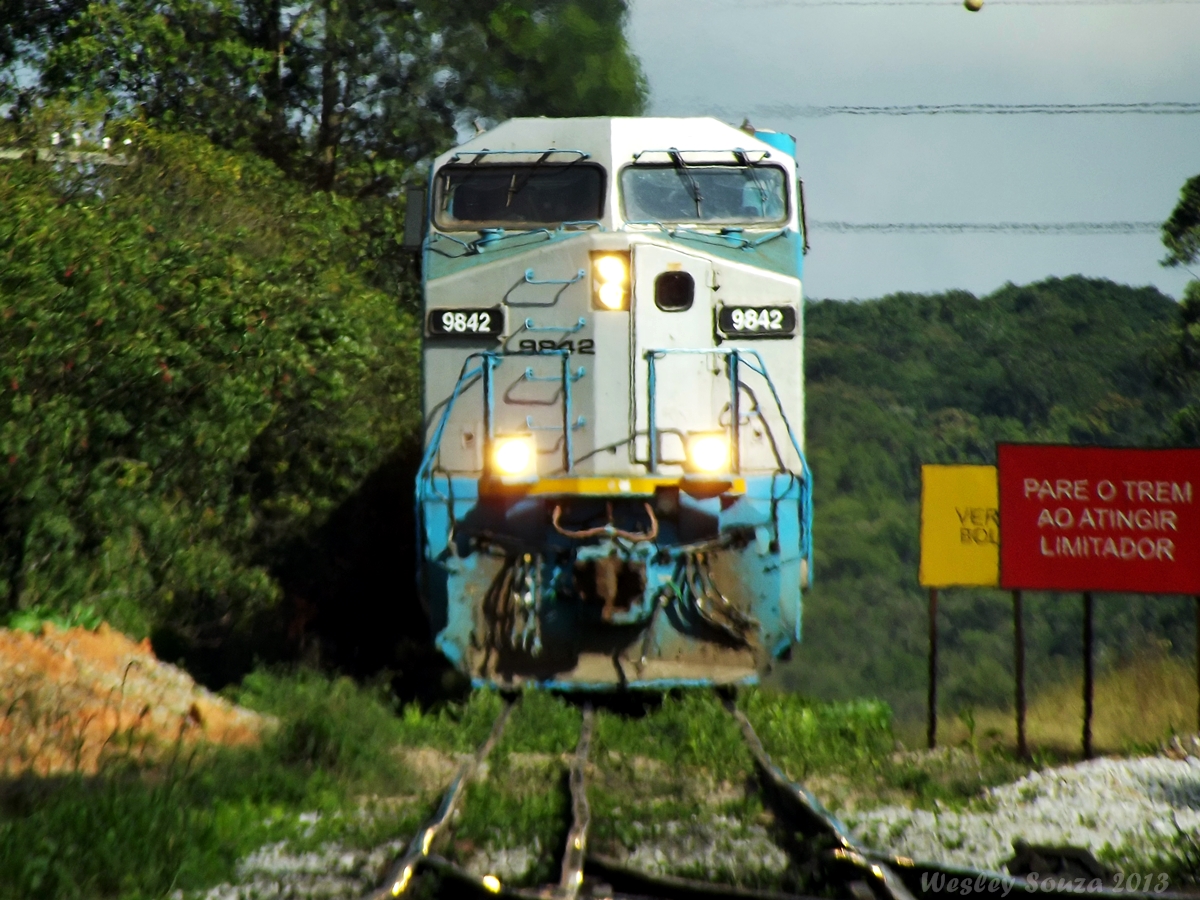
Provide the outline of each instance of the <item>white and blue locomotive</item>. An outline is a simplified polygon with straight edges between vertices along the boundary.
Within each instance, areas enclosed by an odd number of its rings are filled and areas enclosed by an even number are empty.
[[[811,571],[811,482],[803,451],[802,200],[790,136],[738,129],[709,118],[524,118],[509,121],[436,158],[427,189],[410,191],[406,239],[421,251],[424,298],[424,453],[416,483],[421,592],[440,651],[477,683],[511,687],[528,681],[567,688],[654,687],[752,682],[801,637],[801,594]]]

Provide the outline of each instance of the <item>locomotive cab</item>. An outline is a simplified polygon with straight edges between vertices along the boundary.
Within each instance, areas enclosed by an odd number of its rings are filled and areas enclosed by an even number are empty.
[[[479,682],[510,687],[528,681],[570,688],[751,682],[800,637],[801,595],[811,572],[811,482],[803,451],[802,231],[792,139],[776,133],[750,134],[711,119],[513,119],[436,159],[420,217],[408,213],[420,231],[424,300],[424,454],[416,485],[421,589],[439,647],[454,664]]]

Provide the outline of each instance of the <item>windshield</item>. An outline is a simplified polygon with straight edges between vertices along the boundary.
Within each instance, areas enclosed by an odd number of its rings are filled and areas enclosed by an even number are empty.
[[[787,218],[786,172],[777,166],[708,165],[681,165],[658,166],[635,165],[626,167],[621,174],[624,215],[627,221],[762,224],[782,224]]]
[[[541,164],[445,166],[440,170],[437,187],[436,223],[443,228],[468,230],[483,226],[508,226],[556,225],[565,222],[598,220],[604,213],[605,170],[593,164]]]

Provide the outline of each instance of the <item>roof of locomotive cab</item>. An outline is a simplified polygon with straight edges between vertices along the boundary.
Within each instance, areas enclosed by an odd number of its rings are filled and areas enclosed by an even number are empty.
[[[736,149],[766,152],[771,163],[784,166],[790,180],[795,178],[795,159],[741,129],[710,117],[589,117],[567,118],[527,117],[510,119],[438,156],[433,164],[435,170],[454,160],[456,154],[484,151],[527,151],[536,155],[549,149],[578,150],[588,155],[588,161],[602,165],[609,172],[608,193],[603,224],[612,228],[616,185],[616,171],[631,161],[636,153],[673,148],[682,151],[718,152]],[[493,156],[485,162],[496,164],[516,161],[510,154]],[[797,211],[793,208],[789,225],[794,230],[797,226]]]

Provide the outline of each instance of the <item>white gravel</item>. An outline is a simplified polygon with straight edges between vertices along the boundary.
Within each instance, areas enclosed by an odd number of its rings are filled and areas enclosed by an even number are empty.
[[[503,882],[517,881],[525,876],[533,867],[539,858],[541,850],[540,841],[535,838],[533,846],[503,847],[488,845],[473,854],[462,867],[468,872],[478,878],[488,875],[493,875]]]
[[[619,860],[630,868],[656,875],[677,875],[718,881],[727,880],[731,874],[744,878],[753,873],[779,875],[788,868],[788,858],[770,837],[765,828],[759,824],[742,822],[724,815],[718,815],[711,818],[667,822],[660,825],[633,827],[640,833],[637,848]]]
[[[1063,768],[1035,772],[1011,784],[990,789],[984,799],[961,811],[940,808],[932,811],[890,806],[845,814],[843,820],[864,844],[918,860],[996,869],[1013,856],[1013,841],[1020,839],[1032,845],[1067,845],[1087,848],[1095,854],[1106,849],[1129,861],[1150,861],[1180,829],[1193,833],[1200,827],[1200,758],[1178,760],[1161,756],[1134,759],[1098,759]]]
[[[367,851],[346,849],[334,843],[326,843],[314,850],[303,852],[292,851],[287,841],[261,847],[239,862],[237,883],[220,885],[198,895],[196,900],[355,900],[377,885],[385,868],[405,847],[406,841],[394,840]],[[181,900],[183,893],[177,892],[174,897]]]

